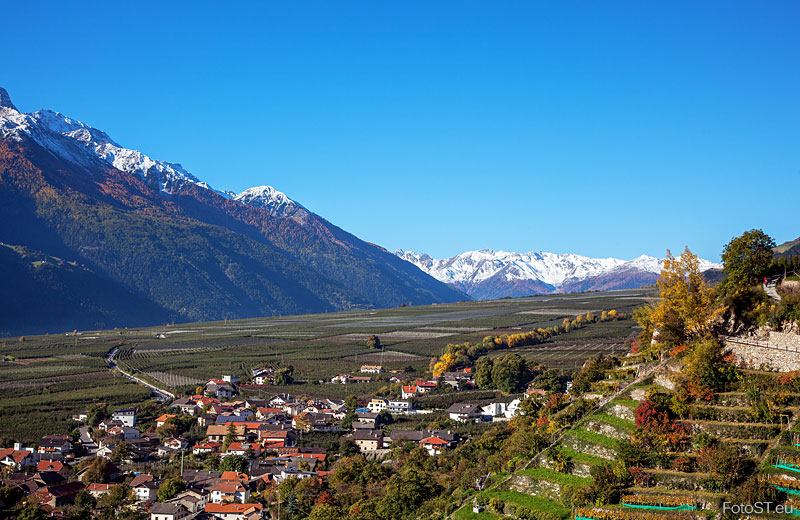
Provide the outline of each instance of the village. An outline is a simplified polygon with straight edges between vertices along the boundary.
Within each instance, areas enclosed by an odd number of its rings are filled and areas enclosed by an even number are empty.
[[[385,428],[399,418],[437,416],[453,424],[507,421],[515,415],[523,399],[543,399],[545,392],[530,388],[525,396],[480,405],[468,401],[469,391],[477,389],[470,368],[445,373],[435,380],[415,380],[398,370],[389,381],[400,388],[399,395],[340,399],[306,397],[281,393],[264,399],[241,396],[242,387],[269,389],[275,378],[274,368],[256,368],[244,382],[233,374],[210,379],[196,395],[179,396],[168,403],[152,405],[164,413],[143,422],[139,408],[132,407],[107,410],[97,408],[77,414],[73,419],[81,424],[78,435],[53,434],[42,437],[35,447],[18,443],[0,450],[4,486],[57,518],[70,518],[65,511],[79,505],[99,513],[103,508],[126,509],[151,520],[211,519],[228,520],[250,520],[271,518],[269,494],[287,479],[327,479],[330,465],[338,458],[359,453],[370,459],[389,462],[394,446],[419,447],[433,458],[467,440],[451,429],[421,428]],[[444,410],[418,409],[414,403],[416,397],[439,392],[465,396]],[[386,372],[381,365],[363,365],[358,376],[338,374],[326,384],[356,385],[369,381],[373,375]],[[302,438],[322,433],[338,435],[338,449],[304,445]]]

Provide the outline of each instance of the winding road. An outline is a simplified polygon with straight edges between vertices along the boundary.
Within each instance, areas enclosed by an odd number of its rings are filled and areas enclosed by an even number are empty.
[[[175,398],[175,395],[152,384],[122,370],[114,360],[119,349],[116,347],[110,351],[105,358],[110,367],[129,379],[145,386],[149,388],[153,394],[161,400],[165,402]]]

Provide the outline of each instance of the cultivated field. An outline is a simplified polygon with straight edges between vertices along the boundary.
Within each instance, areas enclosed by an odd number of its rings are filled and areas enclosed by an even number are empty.
[[[186,391],[209,378],[232,373],[246,379],[252,368],[266,364],[274,366],[293,365],[298,383],[287,387],[248,389],[249,394],[264,395],[279,391],[334,397],[373,392],[384,385],[389,376],[381,373],[377,382],[353,385],[335,385],[323,383],[338,373],[356,373],[362,363],[382,363],[389,369],[413,369],[413,377],[423,377],[432,356],[440,356],[447,343],[479,342],[487,335],[511,334],[537,327],[549,327],[588,311],[616,310],[625,314],[646,301],[647,290],[619,291],[546,296],[387,309],[151,327],[5,339],[0,342],[0,387],[7,391],[0,407],[0,436],[33,440],[41,434],[70,430],[69,417],[93,402],[106,402],[113,406],[143,402],[150,395],[146,389],[108,371],[104,356],[115,347],[119,347],[118,362],[122,368],[167,389]],[[568,371],[580,366],[586,358],[602,352],[621,352],[635,325],[629,320],[593,324],[556,337],[541,345],[513,349],[529,359]],[[384,353],[365,347],[365,337],[376,333],[385,347]]]

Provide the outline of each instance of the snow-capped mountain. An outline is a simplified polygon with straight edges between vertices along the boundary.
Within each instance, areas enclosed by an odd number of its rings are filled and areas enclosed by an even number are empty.
[[[103,320],[110,327],[162,323],[168,319],[199,320],[291,314],[374,307],[393,307],[405,303],[424,304],[460,301],[467,296],[435,279],[382,248],[362,240],[313,213],[272,187],[264,186],[237,193],[215,191],[178,163],[156,160],[134,149],[123,147],[104,132],[55,111],[19,112],[4,89],[0,89],[0,243],[11,244],[35,255],[73,260],[82,269],[32,272],[26,257],[0,246],[0,270],[12,284],[0,284],[0,294],[8,305],[0,307],[0,330],[54,331],[63,326],[85,328]],[[28,295],[22,302],[17,293]],[[32,317],[26,323],[19,316]]]
[[[303,223],[310,213],[303,206],[291,199],[282,192],[270,186],[260,186],[248,189],[234,196],[233,199],[242,203],[252,206],[266,209],[275,215],[289,218],[293,218]]]
[[[25,136],[31,138],[59,158],[67,159],[77,165],[92,169],[98,159],[104,163],[122,171],[140,176],[147,185],[165,194],[172,194],[188,182],[206,189],[212,189],[208,184],[198,179],[180,164],[153,159],[139,151],[123,147],[114,141],[107,133],[55,111],[43,109],[32,113],[21,113],[14,105],[5,89],[0,88],[0,138],[21,139]],[[309,213],[304,207],[271,186],[260,186],[248,189],[239,194],[229,191],[212,190],[224,197],[267,210],[273,214],[304,222]]]
[[[484,249],[462,253],[452,258],[436,260],[425,254],[399,250],[394,253],[437,279],[453,286],[478,299],[489,299],[498,297],[598,289],[631,288],[653,283],[661,271],[663,260],[644,255],[629,261],[613,258],[593,258],[572,254],[557,254],[545,252],[518,253]],[[703,271],[721,266],[701,258],[699,267]]]

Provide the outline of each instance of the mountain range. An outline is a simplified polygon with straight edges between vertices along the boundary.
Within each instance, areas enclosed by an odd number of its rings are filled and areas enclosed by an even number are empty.
[[[176,321],[236,318],[455,301],[467,298],[466,294],[441,282],[388,251],[344,231],[270,186],[253,187],[239,194],[211,188],[178,163],[156,160],[137,150],[123,147],[102,131],[52,110],[20,113],[5,90],[0,87],[0,243],[0,312],[0,331],[15,334],[91,328],[101,324],[107,327],[143,325]]]
[[[613,258],[591,258],[574,254],[557,254],[546,252],[518,253],[484,249],[463,253],[448,259],[438,259],[411,251],[397,250],[395,254],[412,263],[435,278],[477,299],[493,299],[509,296],[514,297],[527,295],[632,288],[636,288],[655,283],[661,271],[663,260],[644,255],[629,261]],[[705,271],[722,268],[720,264],[700,259],[700,270]]]

